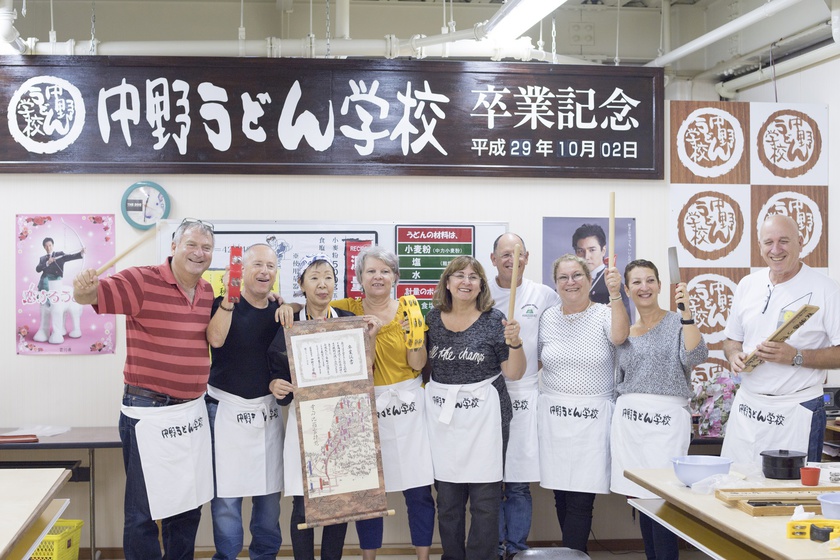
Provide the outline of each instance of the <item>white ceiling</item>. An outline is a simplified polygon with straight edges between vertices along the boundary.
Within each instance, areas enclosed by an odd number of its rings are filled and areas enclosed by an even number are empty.
[[[54,0],[52,15],[49,0],[26,0],[26,17],[22,17],[23,0],[13,0],[18,17],[14,24],[23,38],[36,37],[42,46],[49,41],[49,30],[54,27],[58,41],[90,42],[91,30],[100,43],[134,41],[236,41],[241,14],[247,39],[302,39],[311,32],[319,41],[327,38],[327,17],[329,13],[330,37],[334,42],[340,35],[337,0],[178,0]],[[669,30],[667,37],[660,32],[663,26],[662,4],[668,0],[570,0],[542,23],[543,51],[590,63],[632,65],[644,64],[768,3],[764,0],[671,0],[666,19]],[[732,77],[781,60],[831,41],[830,12],[825,0],[802,0],[797,5],[716,42],[667,66],[666,71],[674,77],[715,81]],[[349,0],[349,36],[354,41],[395,36],[404,43],[416,36],[438,36],[445,26],[458,31],[470,30],[474,24],[488,19],[501,7],[501,0]],[[539,49],[539,25],[528,33],[535,49]]]

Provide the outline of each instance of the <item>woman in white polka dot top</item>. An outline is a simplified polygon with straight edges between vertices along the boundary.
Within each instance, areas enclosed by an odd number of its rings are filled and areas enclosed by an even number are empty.
[[[591,275],[585,261],[577,256],[566,254],[557,259],[553,266],[553,274],[561,305],[545,311],[541,318],[538,343],[541,368],[538,419],[540,462],[540,486],[554,490],[556,508],[565,546],[586,552],[595,495],[609,493],[610,479],[609,429],[614,405],[612,401],[614,384],[615,346],[622,344],[629,334],[629,318],[621,299],[621,275],[614,266],[608,267],[605,277],[610,296],[609,306],[590,301]]]

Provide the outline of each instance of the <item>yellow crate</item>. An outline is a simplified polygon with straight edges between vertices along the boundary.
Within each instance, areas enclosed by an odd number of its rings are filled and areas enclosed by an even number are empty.
[[[79,554],[80,538],[83,521],[77,520],[59,519],[50,530],[30,558],[30,560],[78,560]]]

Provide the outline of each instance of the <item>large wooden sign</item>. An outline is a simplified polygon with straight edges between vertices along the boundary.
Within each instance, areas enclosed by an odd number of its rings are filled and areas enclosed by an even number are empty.
[[[297,416],[306,517],[306,524],[311,527],[383,516],[388,514],[382,469],[372,370],[374,353],[373,344],[366,332],[366,321],[356,316],[336,319],[296,322],[285,334],[292,380],[295,387],[294,412]]]
[[[0,66],[0,107],[6,108],[7,124],[0,128],[0,172],[315,174],[394,175],[471,175],[663,179],[663,69],[511,63],[429,61],[112,57],[5,57]]]

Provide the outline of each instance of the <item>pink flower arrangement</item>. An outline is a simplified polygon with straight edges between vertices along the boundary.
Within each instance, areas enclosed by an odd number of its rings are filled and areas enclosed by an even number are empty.
[[[695,417],[699,417],[698,428],[698,436],[703,437],[723,437],[725,433],[726,423],[729,417],[733,399],[741,378],[724,369],[710,380],[693,383],[694,395],[690,403],[691,412]]]

